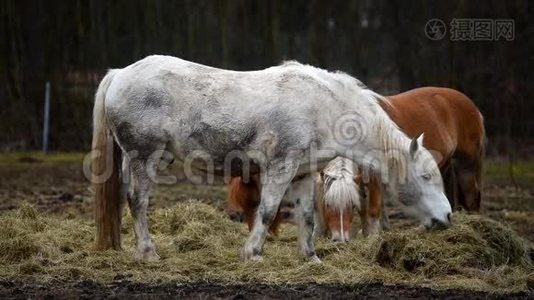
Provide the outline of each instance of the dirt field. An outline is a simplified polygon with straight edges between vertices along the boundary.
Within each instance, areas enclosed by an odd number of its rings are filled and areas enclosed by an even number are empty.
[[[110,280],[96,281],[87,279],[82,275],[74,282],[70,276],[68,280],[58,278],[40,283],[40,277],[5,275],[0,266],[0,298],[45,298],[49,296],[61,296],[87,298],[111,296],[122,299],[137,295],[153,298],[163,296],[171,296],[177,298],[252,298],[256,297],[277,298],[350,298],[359,297],[382,298],[394,297],[427,298],[431,297],[450,298],[485,298],[489,296],[497,297],[501,294],[490,294],[458,289],[437,290],[426,287],[407,284],[410,280],[406,280],[398,284],[367,283],[347,285],[343,284],[338,285],[309,283],[266,285],[252,282],[248,284],[225,282],[188,282],[156,278],[150,282],[139,282],[120,275]],[[59,154],[46,157],[39,154],[30,153],[20,154],[0,155],[0,215],[16,210],[24,201],[31,204],[44,216],[52,215],[63,219],[91,223],[92,203],[92,190],[83,175],[81,163],[83,156],[79,154]],[[483,214],[495,220],[509,225],[524,238],[534,244],[534,163],[526,162],[514,167],[514,180],[510,179],[508,166],[504,163],[492,162],[486,168],[486,182],[484,190]],[[225,190],[223,186],[197,186],[182,182],[174,185],[158,186],[152,199],[151,210],[158,210],[189,199],[196,199],[220,209],[224,208]],[[392,208],[390,212],[393,227],[408,228],[414,226],[413,222],[405,218],[398,209]],[[534,297],[534,269],[531,269],[526,289],[505,295],[520,298]]]
[[[118,281],[111,284],[104,284],[92,281],[35,283],[29,284],[24,282],[0,281],[0,297],[15,299],[43,299],[52,297],[90,299],[104,298],[125,299],[140,298],[159,299],[163,298],[168,299],[271,299],[353,299],[357,298],[376,299],[408,298],[413,299],[429,299],[433,298],[448,299],[494,299],[504,298],[504,295],[494,295],[482,292],[476,292],[461,290],[434,290],[429,288],[399,285],[385,285],[378,283],[354,286],[326,285],[318,284],[282,285],[267,285],[263,284],[245,285],[225,285],[199,282],[193,283],[167,283],[153,284]],[[532,295],[524,292],[505,295],[507,299],[530,299]]]

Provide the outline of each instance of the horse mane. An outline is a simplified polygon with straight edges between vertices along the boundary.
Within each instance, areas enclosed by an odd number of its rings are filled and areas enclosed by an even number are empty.
[[[383,156],[379,157],[379,165],[374,161],[377,157],[367,158],[363,167],[363,171],[380,174],[383,181],[387,182],[390,178],[404,180],[406,177],[406,167],[409,149],[410,139],[401,130],[381,106],[379,102],[389,104],[389,100],[383,96],[376,93],[368,89],[362,89],[360,92],[361,98],[374,105],[375,111],[374,120],[369,124],[367,135],[377,139],[376,148],[380,151]],[[387,178],[383,176],[387,174]]]
[[[358,185],[354,182],[355,170],[354,164],[351,160],[341,157],[337,157],[328,164],[323,171],[323,191],[322,196],[319,200],[328,206],[340,211],[342,211],[348,207],[360,207],[360,194]]]
[[[341,71],[330,72],[326,70],[304,64],[303,66],[312,70],[320,80],[331,86],[332,81],[336,82],[337,91],[341,92],[341,95],[347,99],[352,99],[357,95],[355,101],[360,101],[362,106],[367,106],[373,115],[370,122],[363,125],[367,126],[367,138],[371,137],[377,139],[377,142],[371,142],[374,146],[373,150],[377,150],[381,152],[379,165],[375,165],[376,155],[363,159],[364,163],[362,167],[370,172],[387,175],[386,182],[389,178],[405,180],[406,176],[406,166],[408,155],[410,140],[389,116],[380,104],[381,102],[390,105],[389,99],[371,90],[358,79],[348,74]],[[376,151],[371,151],[371,153],[376,153]]]
[[[381,101],[387,105],[391,105],[387,98],[371,90],[358,79],[342,71],[330,71],[291,60],[283,62],[282,67],[297,67],[302,69],[329,89],[337,91],[345,99],[354,99],[357,94],[355,101],[360,101],[362,106],[366,106],[373,115],[370,122],[365,124],[367,126],[367,138],[373,138],[378,141],[370,141],[374,146],[371,150],[377,150],[381,152],[381,155],[377,155],[376,151],[370,151],[376,154],[364,158],[362,168],[366,171],[376,173],[383,175],[387,174],[388,178],[405,179],[406,175],[406,161],[409,149],[410,140],[391,119],[384,109],[380,105]],[[379,165],[375,165],[377,156],[379,157]]]
[[[283,67],[294,66],[302,66],[304,65],[299,62],[295,60],[284,60],[279,66]]]
[[[326,86],[330,87],[333,82],[340,86],[342,90],[349,90],[349,88],[355,84],[361,89],[365,89],[367,88],[362,82],[346,73],[338,70],[330,71],[307,64],[303,64],[295,60],[286,60],[281,63],[278,67],[296,67],[302,70],[306,71],[307,74],[320,82]]]

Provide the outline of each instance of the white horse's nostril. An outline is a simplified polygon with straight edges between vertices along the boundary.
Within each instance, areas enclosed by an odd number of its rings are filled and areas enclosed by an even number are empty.
[[[447,220],[450,222],[448,223],[452,223],[452,213],[447,213]]]

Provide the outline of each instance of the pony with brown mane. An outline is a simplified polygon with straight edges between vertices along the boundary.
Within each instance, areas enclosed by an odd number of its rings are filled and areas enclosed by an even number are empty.
[[[430,150],[441,171],[447,196],[453,208],[461,207],[472,212],[479,211],[481,202],[481,184],[482,162],[485,145],[485,133],[482,114],[470,99],[461,92],[448,88],[424,87],[381,99],[379,104],[396,124],[411,138],[424,133],[424,146]],[[377,234],[382,220],[383,226],[389,226],[386,216],[383,212],[384,183],[379,177],[371,174],[354,173],[354,179],[361,188],[354,187],[354,182],[338,175],[332,177],[332,172],[338,172],[347,166],[334,165],[328,173],[323,171],[318,187],[317,207],[319,211],[319,231],[328,230],[335,241],[347,241],[351,234],[353,211],[339,208],[357,207],[360,214],[363,234]],[[360,201],[358,207],[354,206],[355,198],[346,193],[339,193],[335,196],[325,197],[332,187],[332,182],[345,186],[345,189],[359,192],[362,187],[367,186],[369,199]],[[256,206],[250,205],[243,209],[249,215],[253,215]],[[235,189],[239,181],[232,181],[229,186],[230,190]],[[411,206],[406,200],[399,203],[403,206]]]

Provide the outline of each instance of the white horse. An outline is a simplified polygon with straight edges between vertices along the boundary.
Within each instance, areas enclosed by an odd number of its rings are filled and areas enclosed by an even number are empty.
[[[290,183],[296,193],[299,224],[299,243],[302,253],[313,261],[320,261],[315,252],[312,235],[314,223],[314,177],[305,175],[321,169],[335,156],[343,156],[383,174],[391,182],[396,184],[400,196],[419,203],[428,226],[433,223],[450,224],[451,207],[444,194],[442,180],[437,166],[429,152],[423,148],[420,140],[407,138],[380,107],[375,99],[379,96],[366,88],[356,79],[344,73],[327,71],[307,65],[291,62],[259,71],[242,72],[218,69],[167,56],[150,56],[127,67],[109,71],[100,84],[95,97],[93,143],[94,155],[93,168],[96,187],[97,248],[120,248],[120,233],[121,199],[126,199],[127,183],[131,173],[132,190],[127,197],[133,218],[136,237],[136,257],[145,260],[159,259],[148,231],[147,210],[153,175],[163,152],[167,151],[190,166],[216,174],[236,175],[260,173],[262,180],[261,199],[254,225],[242,251],[244,260],[260,260],[268,228],[276,213],[283,195]],[[111,152],[115,158],[123,156],[122,173],[120,159],[112,159]],[[302,179],[291,183],[295,175]],[[98,156],[98,152],[109,154]]]

